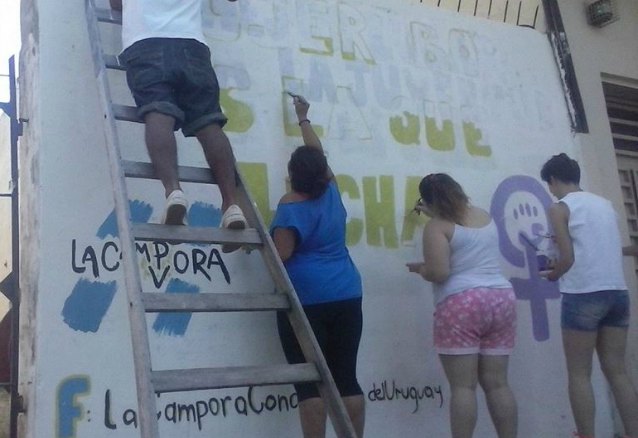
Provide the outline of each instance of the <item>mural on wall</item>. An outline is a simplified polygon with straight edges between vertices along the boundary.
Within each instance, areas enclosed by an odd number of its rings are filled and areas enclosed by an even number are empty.
[[[418,251],[425,218],[410,214],[418,195],[418,184],[424,174],[440,170],[459,178],[477,202],[488,204],[498,226],[501,253],[519,301],[529,304],[531,321],[521,334],[541,350],[558,346],[549,329],[548,308],[559,297],[558,288],[538,275],[535,252],[549,231],[544,209],[552,202],[539,180],[527,176],[555,144],[569,144],[571,135],[551,52],[546,39],[527,30],[496,27],[438,11],[389,1],[279,0],[205,0],[206,32],[221,89],[221,104],[229,119],[225,129],[229,134],[245,181],[265,222],[270,223],[278,197],[286,190],[285,169],[292,144],[300,142],[300,131],[287,91],[305,95],[312,105],[310,117],[328,152],[348,214],[347,243],[367,284],[364,312],[379,325],[364,322],[365,351],[361,351],[362,386],[368,407],[367,434],[374,436],[406,435],[426,425],[434,435],[447,431],[445,379],[425,329],[432,306],[427,300],[430,288],[424,281],[418,284],[400,267]],[[85,350],[109,340],[114,355],[130,355],[125,309],[113,305],[122,277],[120,244],[114,216],[86,202],[88,231],[80,236],[64,228],[59,237],[65,252],[54,269],[73,278],[61,293],[42,296],[42,308],[54,309],[55,328],[72,337],[69,356],[86,357]],[[44,397],[51,408],[40,430],[55,427],[56,437],[107,436],[136,436],[137,419],[132,376],[107,375],[89,360],[68,365],[55,362],[41,373],[58,386]],[[156,402],[161,427],[198,436],[217,434],[225,427],[243,427],[247,434],[263,428],[255,419],[267,417],[273,431],[262,436],[276,436],[297,426],[298,399],[292,387],[248,388],[162,395]],[[161,293],[211,293],[211,289],[251,290],[252,280],[240,270],[252,263],[222,253],[216,245],[172,244],[156,241],[135,244],[143,283],[151,291]],[[184,312],[148,316],[153,346],[175,366],[189,354],[202,363],[219,356],[209,331],[223,325]],[[218,226],[221,214],[215,203],[195,201],[200,189],[194,189],[187,220],[191,226]],[[159,210],[140,190],[130,197],[132,221],[147,224]],[[239,362],[262,354],[266,361],[278,353],[270,343],[260,352],[224,345],[224,359]],[[401,324],[412,316],[388,313],[403,292],[402,303],[424,323],[417,334],[401,332]],[[90,138],[60,142],[60,150],[70,157],[92,146]],[[96,152],[63,166],[86,166],[104,166]],[[142,137],[123,136],[124,152],[143,150]],[[247,325],[234,320],[221,331],[253,335]],[[196,161],[194,149],[180,148],[180,162]],[[567,402],[552,398],[553,413],[566,411]],[[88,69],[87,57],[77,60],[78,69]],[[78,180],[71,180],[59,190],[69,190]],[[533,57],[521,53],[533,49]]]
[[[525,278],[511,277],[518,300],[529,301],[532,318],[532,332],[536,342],[550,339],[546,301],[560,297],[556,284],[548,282],[538,275],[535,246],[540,245],[549,230],[545,210],[551,203],[549,195],[537,180],[528,176],[518,175],[503,179],[492,196],[491,213],[497,223],[501,252],[506,262],[518,267],[525,267],[529,276]],[[76,238],[72,242],[70,251],[73,271],[82,276],[65,302],[62,315],[66,324],[73,330],[96,333],[116,291],[115,281],[99,281],[106,273],[118,271],[120,258],[114,214],[110,213],[95,235],[101,239],[99,245],[86,245],[82,251]],[[222,257],[216,249],[205,250],[197,244],[186,250],[183,244],[177,248],[161,242],[146,242],[137,246],[139,260],[158,291],[185,293],[200,293],[200,287],[177,277],[187,271],[209,282],[217,275],[217,280],[231,281]],[[208,418],[257,415],[273,412],[286,412],[297,408],[296,393],[271,393],[255,396],[255,388],[246,388],[246,395],[217,395],[209,398],[182,403],[174,402],[159,403],[158,419],[174,424],[191,423],[201,430]],[[96,415],[83,408],[80,398],[90,396],[90,378],[86,376],[70,376],[60,383],[57,400],[58,437],[75,437],[76,422],[83,420],[89,421]],[[444,393],[441,385],[403,386],[395,379],[384,379],[365,389],[366,398],[370,403],[412,401],[411,413],[418,413],[424,400],[436,402],[431,407],[444,408]],[[378,209],[390,210],[389,218],[396,218],[392,177],[387,177],[386,202],[378,202],[376,191],[372,190],[374,202],[370,201],[370,223],[364,228],[374,230],[366,241],[370,246],[381,245],[390,250],[399,249],[396,222],[380,226],[374,212]],[[126,427],[137,428],[137,414],[134,408],[114,408],[111,388],[104,392],[102,424],[109,430]],[[191,313],[158,314],[152,326],[156,333],[172,336],[185,336]],[[200,226],[219,226],[219,210],[213,206],[196,203],[188,211],[189,224]],[[129,204],[135,222],[147,222],[152,214],[152,206],[137,200]],[[358,244],[363,237],[363,224],[351,219],[349,232],[355,231],[355,239],[348,239]],[[344,196],[354,193],[352,184],[341,184],[353,180],[350,176],[340,174],[339,179]],[[418,224],[404,225],[402,235],[414,239],[421,230]],[[405,195],[414,193],[420,177],[409,177]],[[386,244],[382,245],[381,235],[385,235]],[[84,277],[90,274],[92,281]]]
[[[549,230],[545,210],[551,203],[550,197],[538,181],[528,176],[517,175],[505,179],[497,188],[492,198],[491,212],[497,224],[501,251],[505,260],[514,266],[526,268],[529,276],[525,278],[511,278],[518,300],[529,301],[532,318],[532,330],[535,341],[549,340],[546,300],[557,299],[559,295],[556,284],[548,282],[538,275],[534,246],[540,245]],[[96,332],[116,292],[115,281],[100,281],[106,272],[118,271],[120,258],[114,214],[110,214],[95,233],[101,240],[99,245],[88,245],[80,252],[76,238],[71,245],[72,271],[82,275],[66,301],[62,314],[66,323],[74,330]],[[297,408],[296,393],[279,393],[255,394],[255,388],[245,388],[245,395],[220,395],[183,403],[158,401],[158,419],[173,424],[189,423],[201,430],[210,417],[244,416],[286,412]],[[188,270],[211,282],[211,275],[219,275],[230,283],[230,276],[217,249],[206,251],[195,245],[189,250],[177,250],[162,242],[148,242],[137,246],[138,256],[156,288],[165,292],[200,293],[200,288],[176,277]],[[57,399],[57,436],[63,438],[76,438],[76,422],[95,420],[96,414],[84,408],[80,399],[90,395],[90,378],[86,376],[71,376],[60,382]],[[432,407],[442,408],[444,404],[442,385],[405,386],[393,379],[374,382],[365,392],[367,400],[372,403],[412,400],[411,413],[417,413],[425,399],[436,402]],[[101,423],[108,429],[137,428],[137,413],[133,407],[115,409],[112,389],[107,389],[104,393]],[[186,332],[191,315],[187,313],[157,315],[153,327],[154,331],[161,334],[183,336]],[[219,210],[210,205],[195,204],[188,212],[189,223],[201,226],[218,226]],[[130,208],[135,222],[147,222],[151,216],[153,208],[141,201],[131,201]],[[339,181],[346,181],[352,178],[342,174]],[[421,230],[415,225],[411,234]],[[380,240],[374,238],[371,244],[379,244]],[[90,274],[93,281],[83,278]],[[363,233],[357,232],[357,242]],[[394,243],[388,249],[398,249]]]
[[[72,271],[76,274],[82,274],[65,301],[62,314],[65,323],[72,329],[85,332],[97,332],[101,322],[109,308],[116,291],[116,281],[103,281],[102,278],[118,271],[122,255],[116,238],[118,234],[115,215],[112,211],[98,229],[96,235],[99,240],[99,244],[81,246],[77,239],[72,239],[70,255]],[[136,249],[140,260],[143,278],[150,278],[156,290],[168,293],[200,293],[200,287],[175,277],[187,273],[197,278],[201,277],[209,282],[217,281],[220,276],[226,283],[230,284],[231,278],[218,249],[213,247],[204,251],[203,246],[175,246],[159,241],[151,242],[136,242]],[[157,314],[153,327],[154,332],[172,335],[184,335],[191,317],[190,313]],[[188,210],[188,221],[193,226],[218,226],[221,219],[220,210],[209,204],[195,203]],[[150,219],[154,208],[142,201],[130,201],[132,222],[145,223]]]
[[[68,327],[79,332],[97,333],[118,289],[115,280],[104,281],[104,277],[116,274],[120,269],[121,256],[115,215],[112,211],[97,229],[98,243],[84,244],[77,238],[72,240],[69,249],[71,270],[80,277],[64,303],[61,316]],[[171,245],[164,242],[154,241],[135,244],[142,273],[158,291],[169,293],[200,293],[201,287],[179,277],[186,273],[206,282],[223,281],[230,284],[231,278],[220,251],[214,247],[201,245]],[[191,401],[162,403],[158,398],[158,418],[160,422],[195,425],[201,432],[211,418],[244,417],[297,410],[298,404],[296,392],[271,392],[261,394],[268,389],[249,387],[243,389],[245,394],[224,394],[214,390],[215,396]],[[139,426],[135,407],[115,407],[112,388],[105,390],[101,412],[92,412],[81,402],[91,396],[90,376],[69,376],[61,381],[57,395],[56,436],[60,438],[77,438],[77,424],[82,421],[99,421],[108,430],[135,429]],[[366,220],[351,219],[348,227],[355,232],[355,239],[348,238],[358,244],[362,239],[372,246],[382,246],[395,250],[399,249],[394,200],[393,178],[388,176],[381,185],[382,200],[378,199],[376,178],[364,178],[364,199],[366,203]],[[384,379],[363,390],[369,403],[407,403],[406,408],[412,415],[420,411],[426,402],[429,408],[440,409],[444,407],[444,391],[441,385],[405,385],[398,379]],[[170,336],[185,336],[192,313],[157,314],[152,326],[155,333]],[[221,215],[219,209],[210,204],[196,203],[189,208],[188,221],[191,226],[218,227]],[[133,222],[144,223],[150,221],[154,208],[144,201],[134,200],[129,203]],[[350,175],[338,175],[342,193],[358,194],[358,187]],[[416,221],[406,219],[401,234],[410,240],[419,230]],[[410,177],[406,193],[412,194],[420,177]],[[254,188],[257,195],[269,187],[266,181]],[[374,213],[389,208],[390,212],[380,219]],[[367,239],[363,239],[363,222],[369,231]],[[254,174],[248,181],[256,182]]]
[[[286,412],[297,408],[298,404],[296,393],[265,393],[263,388],[247,387],[241,395],[221,395],[186,403],[171,402],[161,403],[161,397],[158,396],[158,420],[174,424],[187,423],[194,424],[200,432],[208,417],[226,417],[230,415],[246,416],[259,415],[270,412]],[[134,428],[139,427],[136,409],[126,408],[119,412],[113,407],[112,390],[108,388],[104,393],[103,404],[100,412],[92,412],[81,403],[91,394],[90,376],[69,376],[59,384],[57,394],[57,423],[56,438],[77,438],[77,422],[84,420],[88,422],[98,420],[106,429],[115,430],[129,427]]]
[[[497,188],[492,199],[490,213],[494,218],[498,228],[500,250],[505,260],[513,266],[526,268],[527,278],[510,277],[510,279],[518,300],[528,301],[531,310],[533,336],[536,341],[545,341],[550,338],[547,307],[547,300],[557,300],[560,296],[557,283],[548,281],[540,276],[536,256],[538,247],[546,243],[545,235],[551,234],[546,213],[552,201],[548,193],[537,180],[529,176],[517,175],[505,179]]]
[[[542,278],[538,273],[536,252],[550,230],[545,212],[552,202],[550,196],[537,180],[528,176],[511,176],[502,182],[493,194],[490,211],[498,226],[501,252],[505,260],[513,266],[527,268],[528,278],[511,278],[518,299],[529,301],[532,315],[534,339],[541,341],[549,339],[549,333],[545,300],[559,298],[557,285]],[[118,270],[121,259],[114,212],[99,227],[96,236],[101,239],[99,245],[87,245],[81,250],[77,239],[72,239],[70,252],[72,271],[81,275],[64,304],[62,315],[65,322],[72,329],[87,332],[96,332],[111,303],[116,290],[116,281],[99,281],[101,277]],[[156,289],[171,293],[199,293],[200,287],[175,277],[187,272],[204,278],[210,282],[220,274],[228,285],[232,281],[221,254],[217,248],[205,250],[196,244],[187,250],[183,244],[178,249],[164,242],[154,241],[135,244],[146,277],[151,279]],[[366,232],[365,244],[372,246],[382,246],[388,249],[398,249],[400,241],[414,240],[420,224],[405,214],[400,234],[396,223],[397,207],[395,203],[393,177],[387,176],[376,180],[371,177],[363,177],[365,219],[349,218],[347,243],[354,246],[362,241],[364,228]],[[189,209],[188,218],[190,226],[219,226],[220,210],[211,204],[196,203]],[[189,314],[158,315],[153,327],[156,332],[183,335],[188,325]],[[141,200],[130,201],[132,220],[138,223],[148,222],[154,208]],[[347,175],[338,175],[339,186],[343,196],[360,199],[360,191],[354,179]],[[419,177],[408,177],[405,190],[406,204],[410,204],[411,196],[417,192]],[[257,193],[267,186],[267,182],[255,189]],[[410,207],[404,206],[405,211],[410,211]]]
[[[173,425],[188,424],[202,432],[213,419],[234,417],[238,418],[290,412],[298,408],[298,398],[295,392],[275,392],[267,388],[250,386],[233,393],[214,391],[214,396],[182,402],[170,401],[163,401],[160,395],[157,400],[157,418],[160,423],[168,423]],[[105,390],[100,412],[93,412],[83,404],[91,394],[91,377],[84,375],[75,375],[65,378],[58,386],[56,401],[56,438],[78,438],[77,425],[80,421],[92,422],[96,421],[107,430],[138,429],[138,418],[136,409],[132,407],[114,408],[113,390],[109,389]],[[372,387],[367,393],[368,402],[409,402],[409,411],[413,414],[417,413],[425,402],[431,402],[431,407],[441,409],[444,404],[444,394],[441,385],[402,386],[393,379],[373,383]]]
[[[271,4],[248,1],[235,7],[211,0],[205,10],[209,38],[223,45],[243,40],[276,54],[281,89],[303,94],[312,102],[323,102],[331,109],[324,122],[314,124],[318,134],[346,142],[340,147],[354,149],[365,144],[366,149],[380,152],[381,144],[370,140],[385,138],[400,146],[421,146],[437,152],[452,152],[458,148],[475,157],[491,157],[494,152],[486,139],[485,118],[504,111],[496,106],[487,108],[486,101],[506,104],[530,124],[542,124],[542,112],[529,107],[530,93],[516,84],[516,78],[503,77],[497,72],[486,76],[484,66],[502,61],[495,44],[476,32],[458,28],[444,30],[421,21],[407,19],[384,7],[341,2],[318,1],[302,2],[289,0]],[[214,55],[219,80],[223,87],[222,104],[230,120],[226,128],[230,132],[245,133],[255,122],[256,109],[245,91],[255,87],[254,76],[242,62],[232,65]],[[283,112],[285,135],[298,135],[298,127],[291,113]],[[379,123],[371,113],[371,109],[388,114],[387,123]]]

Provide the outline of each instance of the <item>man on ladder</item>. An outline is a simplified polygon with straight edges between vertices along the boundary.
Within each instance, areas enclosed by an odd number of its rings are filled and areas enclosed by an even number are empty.
[[[178,176],[177,149],[174,131],[181,128],[185,137],[196,136],[201,145],[206,159],[218,184],[222,198],[222,214],[221,226],[230,229],[244,229],[247,225],[243,212],[235,202],[235,160],[229,140],[222,129],[227,120],[221,109],[219,101],[219,85],[211,63],[210,52],[202,32],[201,0],[109,0],[113,10],[123,11],[123,24],[122,33],[123,51],[119,57],[127,70],[127,82],[137,105],[138,115],[145,123],[146,146],[157,176],[164,186],[167,200],[162,222],[169,225],[183,225],[188,208],[188,202],[181,188]],[[222,252],[230,252],[240,248],[239,244],[224,244]]]
[[[86,0],[87,25],[103,117],[105,138],[120,240],[122,244],[122,263],[128,302],[130,329],[136,385],[140,434],[145,438],[159,438],[156,394],[241,387],[303,383],[315,383],[328,411],[336,434],[341,438],[356,438],[356,434],[329,368],[266,228],[236,169],[231,146],[221,129],[226,121],[219,105],[219,89],[202,32],[201,0],[109,0],[113,9],[123,11],[123,62],[104,53],[98,23],[120,24],[119,14],[111,14],[95,6],[95,0]],[[169,369],[153,368],[146,317],[148,313],[185,312],[257,312],[282,310],[288,317],[305,359],[306,363]],[[258,249],[275,285],[274,293],[157,293],[144,291],[135,245],[137,240],[148,241],[160,240],[176,243],[221,244],[227,253],[244,245]],[[179,185],[179,178],[194,183],[220,185],[223,212],[222,226],[234,230],[183,226],[188,204]],[[168,197],[164,221],[167,225],[132,223],[126,184],[126,178],[162,179]],[[147,144],[153,165],[122,160],[115,120],[145,122]],[[185,135],[197,136],[212,170],[177,165],[174,130],[181,128]],[[127,66],[127,78],[138,108],[113,104],[106,69],[120,70]]]

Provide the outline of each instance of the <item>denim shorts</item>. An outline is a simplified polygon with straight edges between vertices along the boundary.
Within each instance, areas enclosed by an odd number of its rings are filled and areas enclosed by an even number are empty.
[[[605,290],[596,292],[572,294],[566,293],[562,293],[561,314],[561,328],[566,329],[585,331],[597,331],[600,327],[604,326],[625,328],[629,326],[630,309],[628,292],[625,290]]]
[[[193,136],[203,128],[214,123],[222,126],[228,121],[222,112],[219,101],[220,93],[218,81],[211,63],[210,49],[204,44],[194,39],[164,38],[149,38],[136,42],[120,55],[120,59],[127,69],[127,82],[138,108],[138,117],[143,118],[148,112],[158,112],[176,118],[175,130],[182,129],[184,136]]]

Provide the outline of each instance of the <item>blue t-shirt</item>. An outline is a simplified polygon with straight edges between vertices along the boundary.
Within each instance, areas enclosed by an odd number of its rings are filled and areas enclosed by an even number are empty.
[[[346,233],[346,211],[342,203],[340,194],[333,180],[321,197],[315,199],[278,205],[271,227],[271,235],[278,228],[291,229],[296,235],[296,246],[291,257],[284,264],[302,305],[339,301],[361,297],[362,293],[361,277],[349,254],[345,243]]]

